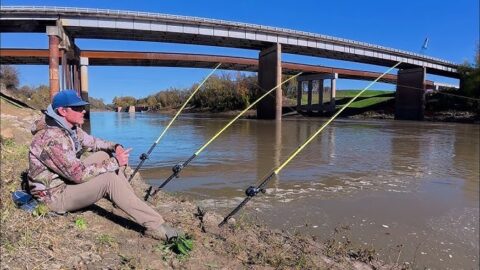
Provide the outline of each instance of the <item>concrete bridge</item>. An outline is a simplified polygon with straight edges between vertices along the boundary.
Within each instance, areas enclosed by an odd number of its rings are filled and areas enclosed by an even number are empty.
[[[115,51],[97,51],[85,50],[80,52],[81,62],[86,63],[90,66],[154,66],[177,67],[210,68],[214,68],[218,63],[222,63],[222,69],[243,71],[258,72],[259,60],[252,58],[197,54],[171,53],[149,52]],[[321,111],[332,112],[335,108],[335,92],[334,81],[337,79],[347,79],[372,81],[379,77],[382,73],[358,70],[286,62],[282,62],[282,74],[293,75],[303,71],[304,75],[297,80],[301,81],[305,81],[306,85],[297,87],[299,91],[298,96],[301,97],[305,87],[308,97],[307,104],[302,104],[301,98],[297,99],[297,109],[304,111]],[[11,64],[15,65],[22,64],[48,65],[49,61],[49,51],[45,49],[6,49],[4,48],[0,50],[0,59],[3,64]],[[308,84],[313,75],[319,81],[330,80],[330,86],[326,85],[325,93],[315,89],[319,96],[318,103],[312,102],[313,86]],[[444,88],[451,88],[456,86],[451,85],[447,85],[429,80],[425,80],[425,88],[438,90]],[[378,81],[393,84],[397,84],[397,76],[392,74],[387,74]],[[129,111],[129,108],[121,108],[116,111]],[[61,81],[62,88],[65,88],[65,82]],[[324,99],[323,94],[332,96]],[[146,108],[140,108],[136,111],[146,110]],[[81,74],[81,76],[86,77],[87,73]]]
[[[91,38],[136,40],[183,43],[252,49],[259,50],[258,70],[259,86],[264,89],[271,89],[280,83],[282,70],[281,53],[301,54],[385,66],[392,66],[398,62],[402,62],[398,76],[396,114],[396,119],[421,119],[423,115],[423,104],[424,94],[422,90],[412,91],[412,89],[425,89],[425,73],[458,78],[457,64],[440,59],[395,49],[339,38],[285,29],[250,24],[200,18],[143,12],[77,8],[1,6],[0,10],[1,32],[43,32],[49,36],[50,87],[52,96],[59,88],[58,67],[61,58],[67,83],[84,92],[88,91],[87,82],[84,82],[80,72],[86,65],[82,62],[80,49],[73,44],[76,38]],[[281,91],[277,91],[276,97],[262,101],[258,106],[257,113],[259,118],[281,118]]]
[[[215,55],[176,53],[150,52],[116,51],[104,51],[82,50],[80,53],[80,58],[86,58],[84,61],[90,66],[150,66],[173,67],[210,68],[214,68],[218,63],[222,63],[221,69],[228,70],[259,72],[259,59],[251,58]],[[339,68],[333,67],[286,62],[282,62],[282,74],[292,75],[302,72],[306,74],[315,74],[319,73],[332,74],[338,74],[338,78],[345,79],[362,80],[373,81],[382,73],[360,70]],[[49,50],[45,49],[18,49],[0,48],[0,59],[3,64],[14,65],[21,65],[25,64],[34,65],[49,65]],[[386,83],[396,84],[397,80],[397,76],[392,74],[387,74],[378,81]],[[425,80],[426,87],[430,89],[441,87],[443,84],[429,80]]]

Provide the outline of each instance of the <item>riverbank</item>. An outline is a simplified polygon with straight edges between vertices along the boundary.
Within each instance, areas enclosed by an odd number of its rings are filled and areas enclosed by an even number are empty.
[[[449,111],[426,112],[423,121],[436,122],[446,122],[461,123],[480,124],[480,115],[469,111],[463,111],[447,110]],[[394,119],[394,113],[383,110],[374,110],[372,111],[368,111],[361,113],[346,116],[346,118],[355,119]]]
[[[1,146],[1,258],[2,269],[34,268],[45,269],[62,269],[66,268],[85,269],[213,269],[393,269],[408,268],[408,265],[397,262],[385,263],[375,258],[375,251],[370,248],[354,246],[340,234],[335,234],[329,241],[320,242],[312,237],[267,228],[257,220],[246,215],[239,215],[230,223],[220,230],[217,225],[223,217],[215,212],[203,213],[194,202],[177,195],[160,193],[152,203],[159,212],[163,214],[166,220],[187,233],[193,240],[193,251],[188,255],[178,255],[164,243],[143,237],[142,228],[129,220],[121,210],[112,207],[110,202],[103,200],[90,208],[63,216],[50,217],[44,216],[33,216],[14,207],[10,197],[10,192],[19,188],[20,174],[28,168],[27,154],[29,142],[31,138],[27,128],[33,119],[41,116],[40,112],[14,106],[1,100],[2,139]],[[134,189],[138,196],[142,196],[146,186],[138,176],[133,182]],[[10,127],[11,133],[3,132]]]
[[[434,112],[428,111],[425,114],[423,121],[436,122],[443,122],[466,123],[480,124],[480,114],[469,111],[447,110],[443,111],[438,111]],[[393,109],[384,107],[371,110],[348,109],[338,118],[357,119],[394,119],[394,113]],[[183,113],[186,114],[194,114],[200,117],[232,118],[238,115],[242,111],[211,112],[205,109],[185,109]],[[240,118],[256,119],[256,110],[249,110]],[[163,109],[165,110],[151,111],[148,112],[155,113],[169,114],[173,115],[178,111],[174,109]],[[282,116],[286,118],[300,116],[297,112],[293,111],[289,112],[285,112]]]

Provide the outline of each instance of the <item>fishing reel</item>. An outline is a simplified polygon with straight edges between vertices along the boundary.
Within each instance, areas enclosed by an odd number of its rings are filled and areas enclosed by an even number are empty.
[[[182,163],[180,163],[172,167],[172,170],[176,177],[178,178],[178,175],[180,172],[184,167]]]
[[[148,155],[146,153],[142,153],[139,158],[140,160],[144,160],[148,159]]]
[[[256,196],[259,192],[266,193],[266,190],[262,188],[261,189],[253,186],[249,186],[246,190],[245,193],[248,197],[252,197]]]

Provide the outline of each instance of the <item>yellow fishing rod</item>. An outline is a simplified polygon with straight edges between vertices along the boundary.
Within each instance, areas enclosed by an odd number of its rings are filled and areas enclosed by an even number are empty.
[[[262,179],[264,179],[257,187],[253,186],[248,187],[245,192],[247,197],[230,213],[228,214],[218,226],[220,227],[227,223],[230,218],[234,215],[250,200],[260,192],[265,193],[265,187],[270,180],[276,175],[296,156],[327,126],[342,112],[364,92],[369,89],[372,85],[392,70],[401,64],[401,62],[399,62],[387,70],[356,95],[347,103],[325,123],[311,136],[291,154],[289,156],[280,166],[273,170]]]
[[[208,141],[201,147],[188,159],[184,162],[176,165],[172,167],[173,173],[159,186],[154,189],[153,186],[150,186],[145,195],[144,200],[147,201],[151,195],[153,196],[162,188],[175,177],[178,177],[180,171],[184,168],[197,156],[212,142],[222,133],[234,122],[242,115],[250,109],[260,101],[272,92],[287,82],[299,76],[303,72],[301,72],[285,80],[271,89],[265,93],[246,108],[241,112],[226,125],[219,131]]]
[[[169,128],[188,103],[212,74],[220,67],[221,63],[219,63],[197,87],[190,95],[188,98],[170,121],[166,127],[162,132],[155,142],[154,142],[150,148],[147,153],[142,153],[139,158],[141,160],[130,177],[128,181],[130,182],[148,157],[164,135]]]

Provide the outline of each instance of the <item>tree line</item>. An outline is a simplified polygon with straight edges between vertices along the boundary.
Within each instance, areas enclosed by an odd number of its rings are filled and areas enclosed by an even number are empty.
[[[200,90],[193,97],[189,105],[192,108],[213,112],[220,112],[232,110],[240,110],[246,108],[253,102],[263,93],[257,83],[257,76],[239,72],[235,74],[229,73],[223,73],[219,75],[212,75],[204,84]],[[118,107],[139,106],[146,107],[150,110],[160,110],[180,107],[191,94],[198,86],[198,82],[190,87],[181,89],[177,88],[169,88],[158,92],[143,98],[137,99],[131,96],[117,97],[113,99],[113,106]],[[293,99],[296,94],[296,81],[292,80],[281,87],[285,97]],[[285,76],[282,80],[284,80],[289,76]],[[265,89],[266,92],[271,89]]]

